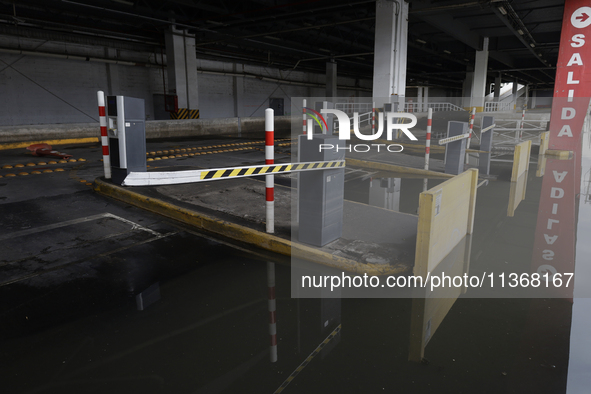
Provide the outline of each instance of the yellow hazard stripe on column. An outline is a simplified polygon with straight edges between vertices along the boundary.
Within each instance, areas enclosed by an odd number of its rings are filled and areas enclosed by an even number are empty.
[[[192,110],[185,108],[177,108],[179,109],[175,112],[170,112],[170,115],[171,119],[198,119],[199,117],[199,110]]]

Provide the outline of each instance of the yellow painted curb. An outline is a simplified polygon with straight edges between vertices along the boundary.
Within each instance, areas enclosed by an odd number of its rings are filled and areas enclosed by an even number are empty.
[[[99,137],[88,137],[86,138],[58,139],[56,140],[40,140],[0,144],[0,150],[14,149],[25,148],[31,145],[36,144],[40,144],[44,143],[48,144],[52,146],[57,145],[71,144],[86,143],[94,143],[99,142]]]
[[[380,265],[359,263],[353,260],[337,256],[324,251],[272,235],[230,222],[215,218],[208,215],[177,206],[158,199],[148,197],[126,188],[109,183],[98,177],[94,182],[93,189],[98,193],[119,200],[192,226],[213,233],[277,253],[302,259],[347,271],[354,274],[383,275],[397,275],[409,271],[399,267],[384,267]]]
[[[401,173],[405,174],[418,175],[429,177],[451,178],[455,175],[448,174],[427,170],[422,169],[418,169],[396,165],[385,163],[361,160],[357,159],[346,159],[346,165],[351,166],[384,171]]]

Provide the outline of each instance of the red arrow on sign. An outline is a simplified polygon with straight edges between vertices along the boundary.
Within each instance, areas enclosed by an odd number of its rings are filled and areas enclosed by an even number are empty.
[[[589,15],[585,13],[580,14],[582,15],[576,17],[575,19],[580,19],[581,22],[585,22],[589,17]]]

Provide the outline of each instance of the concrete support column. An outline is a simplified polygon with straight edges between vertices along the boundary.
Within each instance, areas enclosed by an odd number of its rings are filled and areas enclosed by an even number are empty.
[[[233,93],[234,115],[235,117],[239,117],[244,116],[242,109],[243,109],[243,103],[242,98],[244,90],[244,77],[238,76],[233,76]],[[237,73],[237,65],[233,63],[233,71]]]
[[[462,90],[462,94],[463,100],[462,105],[466,110],[470,109],[471,101],[472,88],[473,78],[474,73],[472,72],[466,72],[466,77],[463,84]]]
[[[514,109],[516,108],[517,100],[518,84],[518,80],[515,78],[513,82],[512,93],[512,100],[514,108]]]
[[[182,109],[193,110],[198,110],[199,106],[198,99],[197,68],[197,63],[195,47],[195,36],[188,34],[186,30],[179,30],[173,28],[165,33],[165,41],[167,58],[168,88],[170,94],[174,94],[178,96],[179,115]]]
[[[337,63],[333,61],[326,63],[326,97],[329,98],[338,97],[337,92]]]
[[[417,87],[417,112],[422,112],[423,110],[423,87]]]
[[[476,107],[476,111],[480,112],[484,111],[484,102],[486,94],[486,88],[488,65],[488,47],[489,41],[488,37],[483,37],[483,49],[476,52],[474,71],[471,96],[472,97],[471,104],[472,107]]]
[[[494,81],[495,86],[494,95],[494,102],[498,102],[500,98],[501,87],[502,81],[500,73],[496,78],[495,76],[495,83]]]
[[[536,108],[536,102],[537,94],[537,90],[534,89],[532,92],[532,100],[531,107],[532,109]]]
[[[525,85],[525,99],[524,106],[526,110],[528,108],[529,100],[529,85]]]
[[[423,90],[423,109],[424,111],[428,111],[429,106],[428,108],[429,91],[429,87],[424,87]]]
[[[376,0],[376,18],[374,50],[373,96],[376,101],[376,107],[381,108],[386,102],[399,103],[399,109],[403,110],[405,101],[406,79],[407,53],[408,21],[409,4],[405,1],[395,2],[389,0]]]
[[[119,65],[108,63],[104,63],[106,64],[107,86],[107,95],[121,95],[124,93],[120,91],[120,86]],[[112,59],[114,60],[118,58],[119,52],[117,49],[111,48],[105,48],[105,58]]]

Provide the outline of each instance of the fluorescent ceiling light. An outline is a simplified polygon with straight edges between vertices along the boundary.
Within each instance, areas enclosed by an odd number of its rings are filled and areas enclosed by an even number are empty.
[[[501,6],[502,7],[498,7],[499,12],[501,12],[501,14],[506,15],[507,13],[507,11]]]
[[[427,44],[425,43],[427,42],[421,39],[416,39],[416,42],[423,44]]]
[[[451,52],[447,50],[443,50],[443,52],[447,54],[451,54]]]
[[[520,29],[517,30],[517,31],[520,35],[524,35],[524,32]]]
[[[535,48],[535,44],[534,43],[530,43],[530,46],[533,48]]]

